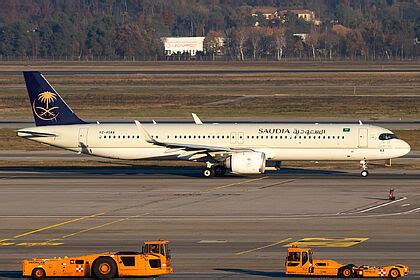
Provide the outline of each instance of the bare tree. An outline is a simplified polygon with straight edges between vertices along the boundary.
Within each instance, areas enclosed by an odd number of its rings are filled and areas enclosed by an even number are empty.
[[[250,39],[252,47],[253,54],[253,58],[255,61],[257,57],[257,53],[261,52],[260,51],[261,46],[262,34],[261,30],[259,27],[255,27],[250,29]]]
[[[315,53],[316,48],[318,48],[319,41],[320,35],[319,31],[315,30],[312,30],[308,35],[308,36],[306,39],[306,43],[310,45],[311,47],[312,54],[314,62],[316,59],[316,51]]]
[[[245,48],[245,44],[248,38],[248,34],[246,29],[241,27],[233,30],[232,35],[232,39],[234,46],[238,49],[240,56],[240,60],[243,61],[244,61],[245,56],[244,55]]]
[[[280,61],[283,55],[283,48],[287,47],[286,46],[286,42],[285,29],[284,27],[278,27],[280,28],[276,28],[273,33],[273,43],[276,55],[276,59]]]

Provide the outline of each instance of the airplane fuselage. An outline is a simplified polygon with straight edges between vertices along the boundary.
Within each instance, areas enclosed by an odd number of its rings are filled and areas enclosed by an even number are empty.
[[[167,143],[174,143],[207,146],[226,147],[237,150],[244,149],[263,152],[269,161],[295,160],[375,160],[396,158],[406,154],[410,151],[410,147],[405,141],[398,139],[380,139],[381,134],[393,134],[388,130],[377,126],[353,124],[275,124],[263,123],[241,124],[205,124],[201,125],[180,123],[163,123],[159,124],[147,124],[143,125],[153,139]],[[187,151],[180,149],[174,149],[155,145],[146,141],[134,123],[132,124],[86,124],[41,126],[22,129],[18,131],[17,135],[39,142],[69,150],[102,157],[121,159],[184,159],[191,160]],[[45,133],[42,137],[35,133]]]

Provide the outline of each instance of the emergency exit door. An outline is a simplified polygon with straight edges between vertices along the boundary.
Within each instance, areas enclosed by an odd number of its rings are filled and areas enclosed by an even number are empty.
[[[358,145],[359,148],[367,148],[368,146],[368,129],[366,128],[359,128],[359,132]]]
[[[88,128],[80,128],[79,131],[79,136],[78,140],[79,144],[79,147],[85,148],[88,147],[87,137],[88,135]]]

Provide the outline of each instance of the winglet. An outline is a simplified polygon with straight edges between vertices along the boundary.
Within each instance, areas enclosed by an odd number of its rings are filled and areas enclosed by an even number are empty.
[[[141,136],[148,142],[151,143],[155,143],[155,139],[154,141],[148,132],[147,132],[141,123],[137,120],[134,121],[139,131]]]
[[[361,120],[359,120],[359,125],[363,125],[363,124]]]
[[[200,125],[204,124],[203,123],[199,117],[194,113],[192,113],[192,114],[195,124]]]

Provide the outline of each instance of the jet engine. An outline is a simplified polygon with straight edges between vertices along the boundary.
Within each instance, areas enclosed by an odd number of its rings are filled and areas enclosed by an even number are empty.
[[[241,174],[259,174],[265,172],[266,160],[265,153],[260,152],[245,151],[247,152],[237,152],[233,153],[230,157],[226,159],[226,167],[231,169],[232,173]]]

